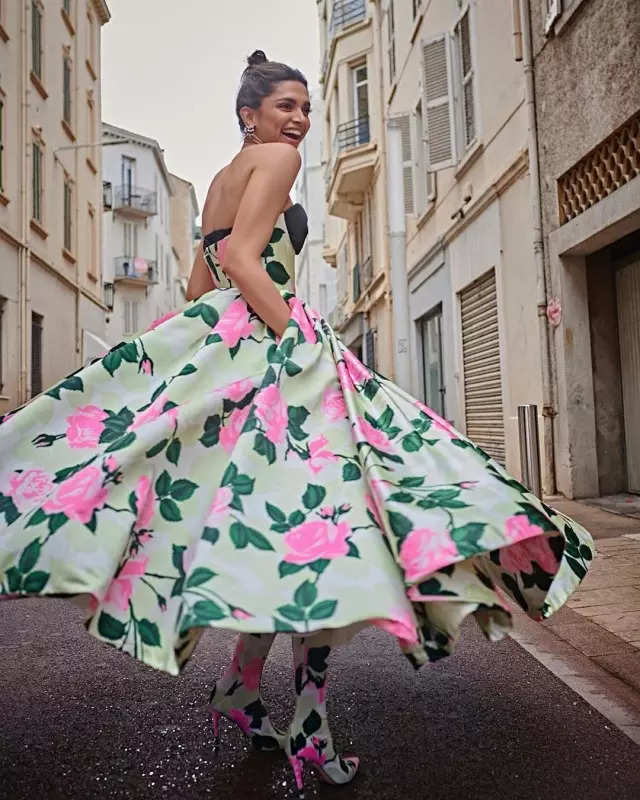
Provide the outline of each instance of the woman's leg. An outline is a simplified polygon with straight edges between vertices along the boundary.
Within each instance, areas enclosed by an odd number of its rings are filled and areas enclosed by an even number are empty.
[[[218,723],[220,715],[224,715],[237,724],[246,735],[250,736],[255,747],[262,750],[277,750],[283,746],[283,735],[272,726],[260,694],[260,684],[266,658],[276,634],[240,634],[237,640],[233,657],[229,667],[213,688],[210,699],[217,745],[218,741]]]
[[[321,634],[309,638],[292,637],[295,674],[296,704],[295,714],[289,730],[289,734],[285,747],[296,776],[298,787],[302,791],[302,773],[305,762],[313,764],[320,770],[321,777],[332,783],[340,784],[350,782],[357,771],[359,760],[355,757],[344,758],[335,752],[327,718],[326,703],[326,687],[328,660],[332,649]]]

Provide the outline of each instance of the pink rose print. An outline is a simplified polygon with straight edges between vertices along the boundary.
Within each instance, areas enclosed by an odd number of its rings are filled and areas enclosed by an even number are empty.
[[[250,411],[249,405],[242,409],[236,408],[232,411],[226,423],[220,430],[220,443],[227,452],[231,452],[235,445]]]
[[[249,320],[249,313],[245,299],[239,298],[232,302],[223,314],[213,329],[213,333],[219,334],[228,348],[235,347],[242,338],[245,338],[253,332],[253,324]]]
[[[349,525],[345,522],[335,524],[322,520],[306,522],[291,529],[284,537],[285,542],[289,550],[284,559],[287,563],[304,564],[320,559],[331,559],[345,556],[349,550],[347,539],[351,531]]]
[[[205,526],[208,527],[216,527],[228,511],[229,505],[233,497],[233,492],[229,487],[225,486],[217,489],[213,502],[209,510]]]
[[[312,763],[316,763],[320,765],[324,764],[327,759],[327,755],[312,745],[308,745],[297,751],[297,758],[300,760],[308,761]]]
[[[37,468],[13,473],[10,479],[8,493],[17,509],[21,513],[35,506],[40,506],[54,487],[51,476],[43,470]]]
[[[236,619],[242,620],[251,619],[252,615],[240,608],[235,608],[232,612],[231,616]]]
[[[230,234],[222,239],[218,240],[216,244],[216,254],[220,265],[224,270],[224,263],[223,265]]]
[[[264,664],[264,660],[261,658],[256,658],[246,664],[241,673],[242,681],[246,688],[250,690],[257,690],[259,686]]]
[[[292,310],[291,317],[298,325],[304,336],[306,342],[315,344],[317,340],[316,334],[312,324],[307,315],[302,301],[296,295],[288,302]]]
[[[253,383],[248,379],[240,379],[221,389],[216,389],[216,393],[222,393],[224,398],[231,400],[233,402],[238,402],[244,398],[253,388]]]
[[[90,521],[95,510],[103,507],[108,495],[108,490],[102,486],[102,471],[97,467],[89,465],[75,473],[59,484],[56,494],[43,505],[43,510],[48,513],[64,512],[69,518],[85,524]]]
[[[155,421],[162,415],[164,406],[167,401],[167,394],[163,393],[145,410],[136,414],[133,421],[127,430],[135,430],[146,423]],[[178,407],[170,408],[166,413],[168,420],[174,424],[178,414]]]
[[[340,385],[343,394],[346,392],[351,392],[355,391],[355,387],[353,381],[344,361],[340,360],[337,365],[337,372]]]
[[[145,475],[138,478],[135,490],[137,514],[135,526],[139,530],[148,528],[154,512],[154,497],[150,479]]]
[[[319,511],[319,512],[322,517],[328,517],[328,518],[332,517],[332,516],[334,512],[334,507],[330,506],[323,506]]]
[[[108,588],[105,598],[105,602],[114,604],[122,611],[126,611],[136,580],[145,573],[149,557],[143,556],[136,559],[128,559],[123,566],[118,575],[111,583]]]
[[[371,377],[371,373],[351,351],[346,348],[343,352],[343,356],[350,376],[355,384],[366,382]]]
[[[67,417],[67,426],[66,435],[69,446],[74,449],[89,448],[94,448],[98,445],[100,436],[105,427],[103,421],[109,416],[104,410],[93,404],[77,408],[75,413]]]
[[[347,412],[343,395],[339,388],[331,387],[327,387],[324,392],[322,398],[322,410],[326,418],[330,422],[334,422],[345,417]]]
[[[229,713],[230,718],[234,721],[245,735],[249,735],[251,732],[251,720],[240,708],[232,708]]]
[[[385,433],[381,430],[375,428],[362,417],[358,417],[356,423],[356,428],[364,439],[375,448],[387,452],[391,452],[392,448],[391,442]]]
[[[162,324],[175,316],[179,312],[175,311],[170,311],[156,319],[151,323],[147,329],[147,332],[153,330]]]
[[[141,370],[144,374],[148,375],[152,375],[152,362],[148,359],[144,358],[141,363]]]
[[[423,578],[430,573],[456,560],[458,553],[455,544],[446,530],[436,531],[426,528],[414,529],[404,540],[401,546],[399,560],[405,571],[406,580],[412,582]]]
[[[404,646],[417,643],[418,639],[416,628],[417,623],[413,614],[407,610],[398,610],[391,619],[379,619],[372,621],[375,626],[395,636],[400,640],[400,644]]]
[[[539,526],[531,523],[526,514],[518,514],[507,519],[505,525],[505,532],[508,539],[512,542],[517,542],[532,537],[538,536],[544,533],[543,529]]]
[[[366,506],[373,516],[379,528],[383,529],[383,524],[375,501],[373,497],[370,493],[367,493],[365,497]]]
[[[416,400],[414,404],[432,420],[434,429],[449,436],[449,438],[459,438],[459,434],[450,423],[441,417],[435,412],[421,402]]]
[[[280,443],[284,440],[288,422],[287,406],[276,384],[271,384],[259,392],[255,397],[256,415],[265,427],[265,434],[268,440],[275,444]]]
[[[545,572],[552,574],[556,572],[558,564],[557,560],[550,546],[547,536],[538,536],[504,548],[500,550],[500,565],[508,572],[519,572],[532,573],[534,560]]]
[[[337,460],[337,456],[331,451],[325,448],[328,443],[327,439],[324,435],[320,435],[309,441],[309,446],[310,458],[306,461],[314,475],[320,472],[327,462]]]

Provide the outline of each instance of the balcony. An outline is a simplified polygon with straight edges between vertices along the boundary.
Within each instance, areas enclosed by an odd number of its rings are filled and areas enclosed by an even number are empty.
[[[122,256],[114,258],[114,282],[120,282],[126,285],[145,287],[158,283],[159,276],[156,262],[145,258],[129,256]]]
[[[112,209],[126,216],[139,219],[147,218],[153,216],[157,213],[157,195],[155,191],[148,190],[140,187],[128,185],[114,187],[112,194]]]
[[[330,215],[352,219],[364,199],[364,194],[371,184],[377,159],[377,145],[371,139],[370,120],[369,116],[362,116],[339,125],[334,136],[331,158],[327,164],[325,175],[325,196],[328,203],[328,211]]]

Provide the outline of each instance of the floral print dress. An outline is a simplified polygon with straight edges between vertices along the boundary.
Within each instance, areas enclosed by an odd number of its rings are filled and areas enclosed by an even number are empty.
[[[335,631],[336,641],[371,623],[391,633],[415,666],[451,653],[462,621],[471,614],[489,639],[498,639],[510,628],[510,608],[516,604],[537,620],[560,608],[585,574],[594,551],[587,531],[541,502],[449,423],[390,381],[363,365],[342,343],[325,319],[294,294],[294,259],[306,233],[306,214],[297,204],[279,218],[261,258],[265,269],[291,308],[291,318],[281,339],[255,314],[221,269],[228,231],[215,232],[204,240],[205,257],[217,287],[109,352],[2,419],[0,439],[0,598],[52,595],[89,599],[89,633],[150,665],[176,675],[209,625],[244,632],[310,633],[322,629]]]

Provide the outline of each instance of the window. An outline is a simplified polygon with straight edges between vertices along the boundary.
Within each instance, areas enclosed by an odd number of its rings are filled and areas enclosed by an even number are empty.
[[[132,201],[132,195],[135,194],[135,183],[136,159],[128,156],[122,156],[121,172],[122,174],[122,202],[126,205],[130,205]]]
[[[123,304],[124,316],[124,333],[127,334],[135,333],[138,329],[138,301],[127,300],[125,299]]]
[[[32,146],[32,218],[39,222],[43,222],[43,152],[42,145],[38,142],[34,142]]]
[[[366,144],[370,139],[369,120],[368,72],[366,63],[351,68],[351,73],[353,92],[353,114],[355,122],[355,138],[354,145]]]
[[[32,312],[31,331],[31,396],[34,397],[42,392],[42,366],[43,316]]]
[[[413,180],[414,172],[412,153],[411,128],[411,118],[409,114],[398,117],[398,121],[401,134],[403,169],[404,203],[405,213],[409,214],[413,214],[415,210],[414,193],[414,184]]]
[[[389,76],[389,83],[394,84],[396,73],[396,61],[395,38],[394,4],[394,0],[389,0],[387,16],[388,50]]]
[[[87,126],[88,130],[87,137],[87,142],[92,145],[88,149],[88,156],[94,166],[96,166],[96,147],[94,143],[97,141],[97,134],[95,122],[95,107],[93,90],[89,89],[87,93]]]
[[[413,18],[414,20],[416,18],[421,7],[422,1],[423,0],[412,0],[412,4]]]
[[[31,28],[32,46],[32,63],[31,68],[33,73],[40,79],[42,79],[43,56],[42,39],[42,11],[39,2],[32,2],[32,24]]]
[[[451,166],[456,163],[455,140],[453,132],[453,103],[450,73],[449,38],[443,34],[422,44],[423,68],[423,100],[422,107],[425,128],[424,132],[427,145],[427,159],[428,169],[435,171]]]
[[[419,101],[414,112],[414,131],[413,154],[414,177],[413,179],[414,199],[416,214],[421,215],[426,210],[428,203],[434,200],[436,196],[436,174],[427,169],[427,162],[426,143],[424,131],[424,121],[422,111],[422,101]]]
[[[71,16],[71,0],[63,0],[63,8],[67,15]]]
[[[72,205],[73,201],[73,187],[72,180],[67,176],[65,176],[64,184],[63,205],[63,244],[65,249],[69,252],[73,251],[72,233],[73,233],[72,221],[73,211]]]
[[[4,172],[3,168],[4,160],[4,131],[5,127],[4,110],[4,104],[3,99],[0,95],[0,192],[4,191]]]
[[[123,255],[129,257],[136,257],[138,254],[137,244],[138,246],[138,230],[136,225],[132,223],[123,223],[124,245],[124,250]]]
[[[72,103],[71,70],[71,59],[65,54],[63,58],[63,120],[69,125],[71,125]]]
[[[5,309],[6,299],[5,297],[0,296],[0,394],[2,394],[4,387],[4,365],[3,361],[4,345],[4,323],[3,318]]]
[[[88,207],[89,241],[89,255],[88,274],[92,277],[97,279],[98,275],[97,262],[97,229],[95,207],[89,202]]]
[[[370,368],[374,370],[376,369],[376,350],[377,330],[370,327],[365,334],[364,351],[364,363]]]
[[[468,7],[454,28],[454,35],[456,46],[458,71],[460,83],[460,96],[461,100],[460,111],[460,123],[462,143],[466,150],[475,140],[476,136],[474,88],[474,76],[470,24],[470,12]]]
[[[421,342],[422,358],[424,403],[441,416],[445,416],[443,368],[441,328],[442,322],[442,306],[440,305],[419,320],[419,334]]]

